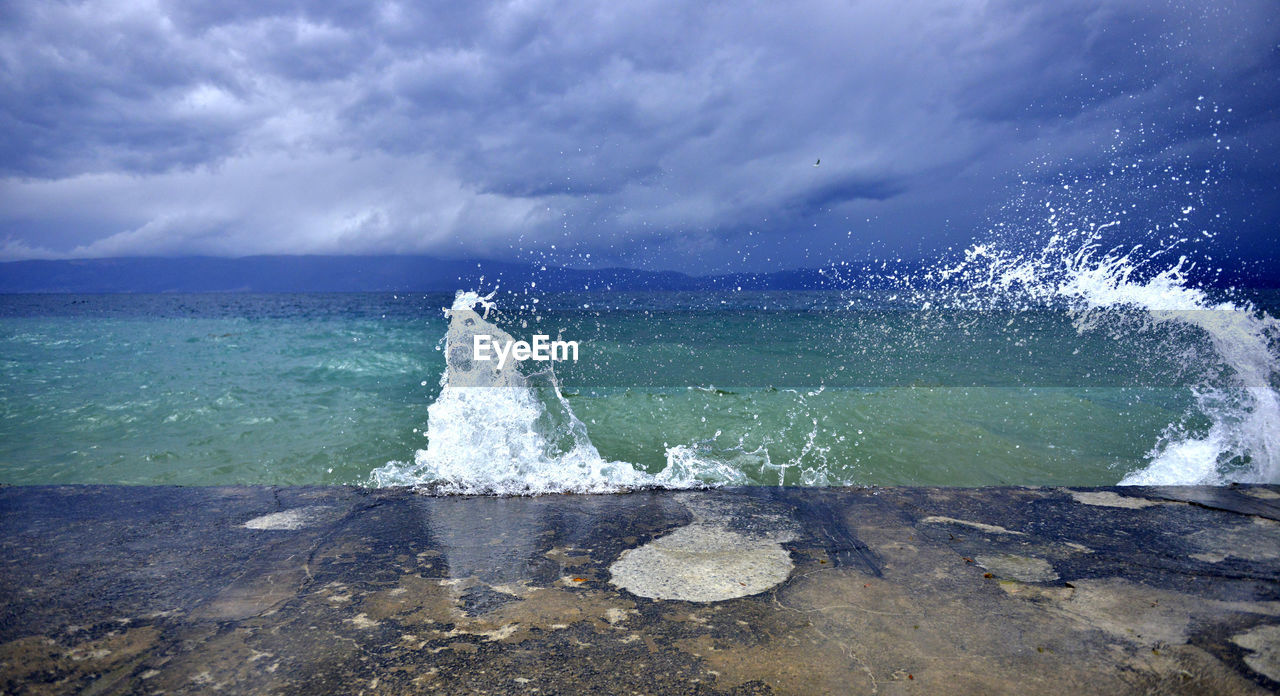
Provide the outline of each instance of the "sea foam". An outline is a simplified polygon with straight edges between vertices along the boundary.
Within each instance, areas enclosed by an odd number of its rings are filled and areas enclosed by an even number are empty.
[[[1120,485],[1220,485],[1233,482],[1274,483],[1280,480],[1280,402],[1275,385],[1280,374],[1280,322],[1245,301],[1218,301],[1189,281],[1190,259],[1184,255],[1161,265],[1169,249],[1186,240],[1180,238],[1167,247],[1148,248],[1141,244],[1106,246],[1107,233],[1119,219],[1098,224],[1071,220],[1058,209],[1050,220],[1052,233],[1040,249],[1022,250],[1000,238],[969,247],[961,263],[938,269],[933,278],[945,282],[954,307],[985,308],[997,305],[1065,308],[1079,332],[1106,330],[1117,340],[1148,341],[1143,350],[1178,358],[1196,405],[1180,422],[1171,423],[1149,451],[1146,465],[1123,476]],[[1208,421],[1208,428],[1191,423]]]
[[[692,488],[724,482],[677,452],[668,457],[672,464],[657,474],[646,473],[625,462],[610,461],[601,456],[589,438],[584,424],[576,417],[560,389],[551,365],[525,374],[515,362],[499,367],[496,361],[473,361],[474,335],[482,334],[507,343],[515,339],[485,318],[495,305],[490,298],[471,291],[459,291],[451,308],[445,311],[450,320],[445,346],[447,367],[441,379],[441,393],[428,409],[428,448],[417,452],[412,463],[391,462],[373,471],[370,482],[377,486],[416,486],[435,493],[520,495],[559,492],[602,493],[641,488]]]

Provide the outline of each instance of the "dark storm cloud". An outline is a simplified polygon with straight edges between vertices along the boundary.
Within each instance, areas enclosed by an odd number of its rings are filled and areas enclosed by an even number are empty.
[[[209,2],[18,2],[5,5],[0,38],[0,252],[6,257],[75,255],[419,252],[510,257],[534,250],[593,254],[592,261],[686,267],[815,263],[868,249],[940,246],[972,232],[1017,178],[1063,168],[1089,169],[1118,156],[1223,158],[1218,137],[1236,141],[1230,164],[1266,177],[1276,153],[1279,30],[1265,1],[1206,7],[1159,3],[1048,2],[808,3],[801,4],[500,2],[460,3],[233,1]],[[1193,109],[1199,97],[1234,109],[1224,125]]]
[[[872,179],[859,175],[841,177],[814,187],[803,192],[801,196],[789,204],[804,212],[819,209],[832,205],[855,201],[862,199],[880,201],[888,199],[902,192],[904,188],[899,182]]]

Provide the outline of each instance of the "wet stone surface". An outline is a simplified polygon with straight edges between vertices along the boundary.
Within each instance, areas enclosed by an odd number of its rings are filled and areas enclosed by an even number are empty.
[[[404,693],[821,693],[844,694],[1271,693],[1280,688],[1280,490],[1275,487],[1058,489],[746,489],[526,498],[428,497],[401,490],[318,488],[0,487],[0,694]]]

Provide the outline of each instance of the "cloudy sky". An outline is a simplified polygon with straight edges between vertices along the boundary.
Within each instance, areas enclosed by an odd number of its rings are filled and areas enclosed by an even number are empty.
[[[1280,257],[1280,15],[1273,0],[1158,2],[908,0],[808,2],[447,2],[235,0],[0,0],[0,259],[103,256],[411,253],[508,259],[548,257],[572,265],[620,265],[697,271],[809,266],[862,256],[925,256],[978,239],[1011,200],[1066,177],[1123,164],[1215,172],[1197,224],[1217,225],[1223,255]]]

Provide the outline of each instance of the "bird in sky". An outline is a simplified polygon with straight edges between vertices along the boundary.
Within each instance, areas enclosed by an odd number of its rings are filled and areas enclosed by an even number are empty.
[[[821,163],[820,157],[815,163],[813,166],[816,167],[820,166],[820,161]]]

